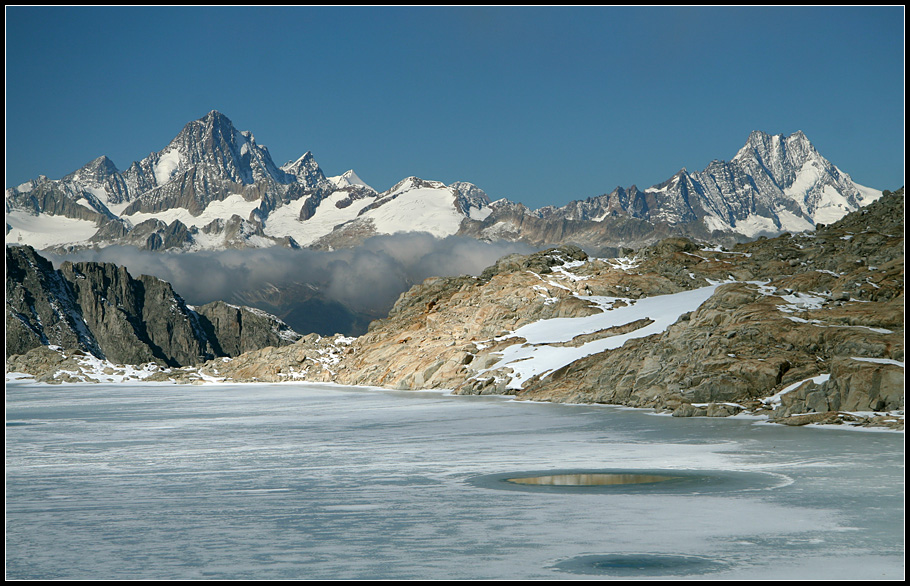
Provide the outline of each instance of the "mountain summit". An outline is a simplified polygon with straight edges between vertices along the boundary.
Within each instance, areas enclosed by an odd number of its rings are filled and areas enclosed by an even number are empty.
[[[878,198],[881,192],[855,184],[850,177],[820,155],[802,131],[786,136],[753,131],[742,149],[728,162],[715,160],[704,171],[692,172],[683,169],[664,182],[643,190],[633,186],[562,206],[532,210],[504,199],[493,202],[481,189],[467,182],[443,183],[409,176],[382,194],[365,183],[353,170],[327,179],[310,151],[278,168],[266,147],[258,144],[251,132],[237,130],[225,115],[215,110],[190,123],[164,148],[121,171],[104,155],[57,181],[42,176],[6,191],[7,243],[28,244],[40,249],[126,244],[152,250],[172,249],[183,250],[280,246],[330,248],[354,246],[372,235],[420,231],[443,237],[457,234],[487,240],[520,240],[536,245],[570,243],[588,247],[637,247],[676,234],[722,242],[813,229],[816,224],[830,223]]]
[[[645,189],[618,187],[610,193],[580,201],[574,201],[560,208],[552,207],[530,210],[510,202],[496,202],[486,220],[466,227],[465,232],[480,238],[505,237],[543,244],[566,242],[587,246],[618,247],[637,247],[650,244],[664,236],[681,235],[720,242],[740,241],[765,235],[813,230],[816,225],[830,223],[882,197],[880,191],[859,185],[820,154],[801,131],[785,136],[753,131],[744,145],[730,162],[715,160],[703,171],[691,172],[683,168],[666,181]]]

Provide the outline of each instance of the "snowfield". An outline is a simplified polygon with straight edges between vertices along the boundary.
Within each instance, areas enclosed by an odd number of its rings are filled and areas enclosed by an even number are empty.
[[[24,211],[14,210],[6,212],[6,223],[11,227],[6,236],[6,244],[27,244],[37,249],[42,249],[65,244],[86,242],[97,232],[98,227],[93,221],[43,214],[37,216]]]
[[[587,356],[607,350],[621,347],[627,340],[644,337],[664,331],[684,314],[695,310],[710,297],[721,283],[675,294],[644,298],[636,300],[607,297],[584,297],[594,302],[602,309],[602,313],[580,318],[557,318],[539,321],[522,327],[509,334],[496,339],[524,338],[526,342],[504,348],[502,360],[476,376],[481,377],[484,372],[505,367],[510,367],[513,371],[507,388],[518,389],[532,377],[549,373]],[[645,325],[633,331],[588,342],[577,347],[557,346],[579,336],[633,323],[640,320],[650,321]]]

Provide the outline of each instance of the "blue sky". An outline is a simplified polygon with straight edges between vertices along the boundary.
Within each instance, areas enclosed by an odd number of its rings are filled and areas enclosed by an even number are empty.
[[[635,184],[643,188],[664,180],[683,167],[699,171],[714,159],[730,160],[754,130],[787,135],[802,129],[823,155],[863,185],[892,190],[904,184],[904,7],[841,8],[549,7],[390,7],[210,8],[6,7],[6,186],[13,186],[42,174],[56,180],[100,155],[108,155],[121,169],[168,144],[185,124],[216,108],[267,147],[278,165],[311,150],[327,176],[353,169],[380,192],[408,175],[447,182],[470,180],[496,199],[504,197],[535,207],[564,204]]]

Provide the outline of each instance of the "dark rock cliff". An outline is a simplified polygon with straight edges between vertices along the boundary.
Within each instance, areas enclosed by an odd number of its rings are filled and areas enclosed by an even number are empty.
[[[268,313],[248,307],[241,307],[220,301],[216,301],[205,305],[194,308],[200,324],[208,339],[213,343],[216,354],[223,356],[237,356],[245,352],[256,350],[269,346],[278,347],[295,342],[301,337],[284,323]]]
[[[122,267],[108,263],[82,262],[64,262],[58,270],[28,246],[8,246],[6,250],[7,282],[7,325],[6,356],[23,354],[35,347],[52,345],[85,352],[119,364],[141,364],[151,362],[169,366],[182,366],[200,363],[218,356],[234,356],[242,352],[267,346],[291,343],[300,337],[278,319],[261,311],[213,303],[197,311],[187,305],[167,282],[145,275],[135,279]]]

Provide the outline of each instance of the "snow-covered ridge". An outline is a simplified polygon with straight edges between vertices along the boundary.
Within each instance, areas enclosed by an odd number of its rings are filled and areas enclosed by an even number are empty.
[[[857,184],[849,176],[819,154],[803,132],[798,131],[789,136],[768,134],[754,130],[743,148],[729,162],[715,160],[705,170],[692,172],[684,168],[662,183],[640,190],[634,185],[627,189],[619,187],[609,194],[570,203],[560,208],[550,206],[535,210],[526,210],[527,214],[546,219],[601,222],[610,217],[623,216],[672,225],[699,222],[708,230],[740,234],[747,237],[813,230],[816,224],[832,223],[848,213],[871,203],[881,197],[881,191]],[[491,206],[495,209],[505,208],[509,202],[497,202]]]
[[[752,132],[745,146],[728,162],[714,161],[702,172],[689,172],[684,168],[664,182],[640,191],[634,186],[559,207],[547,206],[534,211],[504,199],[494,202],[478,187],[468,182],[445,183],[409,176],[381,194],[351,170],[327,178],[310,151],[278,168],[266,147],[258,144],[251,132],[237,130],[226,116],[213,110],[201,119],[188,123],[167,146],[121,171],[106,157],[100,157],[60,180],[37,179],[6,190],[7,240],[36,246],[138,244],[122,234],[148,219],[157,219],[169,226],[176,220],[188,228],[212,226],[208,232],[193,233],[181,247],[185,250],[244,246],[313,245],[341,229],[360,236],[419,231],[442,237],[454,234],[472,222],[487,222],[476,236],[484,238],[522,238],[521,229],[509,215],[528,215],[550,222],[603,222],[610,218],[628,217],[671,226],[701,224],[706,234],[713,231],[750,237],[811,230],[876,200],[882,192],[858,184],[819,154],[801,131],[788,136]],[[240,237],[211,232],[237,215],[244,224]],[[37,222],[25,216],[66,218],[83,222]],[[334,244],[357,241],[341,238]]]
[[[310,151],[278,168],[265,147],[257,144],[251,132],[237,130],[226,116],[214,110],[199,120],[190,122],[168,145],[121,172],[107,157],[100,157],[61,180],[38,179],[6,190],[8,230],[7,242],[31,244],[41,248],[67,245],[100,246],[122,243],[120,234],[153,219],[174,232],[175,221],[189,229],[189,240],[180,245],[185,250],[247,246],[274,246],[281,242],[308,245],[357,218],[377,234],[423,231],[442,237],[454,234],[464,218],[480,219],[487,216],[485,193],[475,188],[446,187],[443,183],[409,176],[381,195],[352,170],[326,178]],[[60,200],[61,205],[34,210],[38,189]],[[231,234],[220,232],[235,224],[234,217],[240,217],[240,229]],[[114,218],[121,223],[116,229],[103,229]]]

